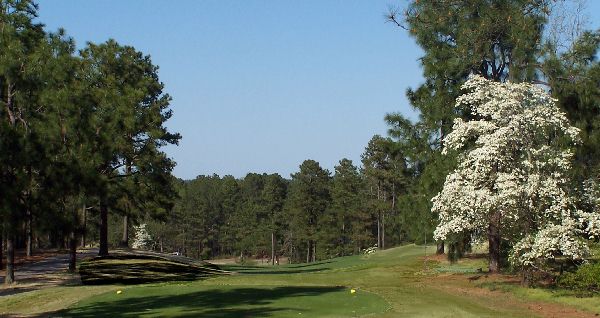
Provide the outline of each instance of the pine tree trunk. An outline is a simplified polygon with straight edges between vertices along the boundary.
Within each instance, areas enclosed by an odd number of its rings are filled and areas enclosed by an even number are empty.
[[[15,282],[14,267],[15,250],[14,241],[14,234],[8,234],[6,241],[7,254],[6,259],[6,268],[5,285],[10,285]]]
[[[32,214],[30,209],[27,210],[26,233],[26,254],[28,257],[32,256]]]
[[[100,204],[100,239],[99,256],[108,256],[108,208],[107,203],[105,198],[102,198]]]
[[[81,239],[81,247],[85,248],[86,244],[86,240],[87,222],[87,213],[86,206],[87,205],[83,204],[82,211],[82,220]]]
[[[381,239],[381,249],[384,250],[385,248],[385,213],[382,213],[382,222]]]
[[[123,218],[123,233],[121,242],[121,246],[127,248],[129,245],[129,213],[131,213],[130,208],[129,197],[127,197],[127,201],[125,203],[125,214]],[[127,160],[125,170],[126,175],[130,175],[132,171],[131,165],[129,161],[130,160]]]
[[[2,228],[0,228],[0,272],[4,267],[4,233],[2,230]]]
[[[499,227],[500,221],[500,212],[496,211],[492,217],[490,221],[488,231],[489,253],[489,273],[495,273],[499,272],[500,262],[500,231]]]
[[[74,273],[76,270],[76,263],[77,257],[76,253],[77,239],[75,230],[72,230],[70,234],[69,243],[69,264],[68,268],[69,272]]]
[[[313,245],[312,260],[312,262],[316,262],[316,242],[314,242]]]
[[[307,249],[306,263],[309,263],[311,259],[311,253],[312,249],[311,245],[311,241],[309,239]]]
[[[272,232],[271,239],[271,261],[272,265],[275,265],[275,234],[276,233]]]
[[[3,257],[4,257],[3,253],[3,249],[4,245],[3,246],[4,238],[4,234],[0,227],[0,270],[2,270],[4,266],[3,261]]]
[[[381,250],[381,212],[379,211],[377,213],[377,248]],[[378,181],[377,188],[377,200],[378,204],[381,199],[381,188],[380,181]],[[380,209],[377,207],[378,211]]]
[[[377,217],[377,248],[380,249],[381,249],[381,223],[380,225],[381,212],[378,212]]]
[[[121,243],[122,247],[128,247],[129,245],[128,236],[129,238],[129,219],[127,215],[126,214],[123,218],[123,231]]]

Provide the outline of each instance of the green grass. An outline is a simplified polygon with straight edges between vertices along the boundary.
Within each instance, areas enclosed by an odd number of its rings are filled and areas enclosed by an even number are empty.
[[[150,286],[126,288],[121,294],[112,292],[81,302],[76,307],[60,314],[67,317],[158,317],[173,316],[230,317],[264,317],[268,316],[287,317],[352,317],[375,313],[380,313],[386,310],[388,306],[384,300],[374,294],[360,291],[351,295],[349,288],[324,286],[237,286],[233,285],[211,286],[193,283],[187,284],[165,284]]]
[[[250,317],[338,317],[369,316],[395,317],[402,316],[445,317],[523,317],[523,311],[491,306],[475,299],[449,293],[433,288],[423,281],[431,272],[424,270],[424,264],[418,257],[424,253],[423,247],[407,246],[364,256],[350,256],[308,264],[292,264],[272,267],[233,265],[223,268],[240,274],[217,277],[184,284],[164,284],[126,288],[121,294],[111,292],[82,301],[62,314],[66,316],[111,316],[115,317],[152,316],[163,316]],[[359,291],[354,296],[349,293],[350,288],[355,288]]]
[[[518,297],[470,293],[464,291],[488,290],[476,287],[477,283],[466,280],[463,274],[452,273],[470,273],[483,265],[480,259],[462,261],[456,264],[430,261],[425,263],[421,257],[425,252],[423,247],[411,245],[378,252],[367,256],[350,256],[308,264],[293,264],[270,267],[264,266],[232,265],[222,267],[238,274],[220,275],[201,280],[134,285],[120,285],[61,287],[28,292],[0,298],[0,313],[28,314],[33,313],[71,317],[156,317],[161,316],[200,317],[352,317],[356,316],[383,317],[529,317],[534,316],[523,299],[557,301],[535,291],[529,296],[526,290],[506,289]],[[41,299],[52,306],[41,305],[33,310],[26,309],[26,304]],[[573,298],[563,303],[584,306]],[[587,304],[586,310],[596,310],[596,306]],[[600,304],[599,298],[593,298],[591,303]],[[433,253],[435,248],[429,247],[427,254]],[[351,295],[350,288],[356,289],[357,293]],[[449,279],[457,276],[458,280]]]

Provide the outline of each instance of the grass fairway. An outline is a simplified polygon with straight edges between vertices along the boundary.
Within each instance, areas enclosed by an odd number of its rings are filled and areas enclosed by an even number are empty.
[[[349,289],[341,287],[295,286],[238,286],[232,285],[212,286],[190,283],[188,284],[166,284],[143,287],[126,288],[121,294],[112,292],[81,302],[77,307],[65,312],[63,316],[84,317],[153,317],[178,316],[221,317],[355,317],[384,312],[389,307],[383,299],[370,293],[362,292],[351,294]]]
[[[295,264],[276,266],[228,266],[223,269],[238,272],[232,275],[216,275],[201,280],[157,283],[136,285],[109,285],[62,287],[43,289],[0,298],[0,314],[39,314],[43,316],[72,317],[157,317],[161,316],[198,317],[532,317],[540,316],[557,317],[587,317],[592,315],[556,303],[511,292],[506,293],[478,287],[486,278],[471,281],[461,272],[477,271],[472,265],[480,266],[481,260],[441,266],[436,262],[423,263],[424,248],[410,245],[378,252],[372,255],[343,257],[310,264]],[[32,310],[31,304],[42,298],[48,306],[41,305]],[[597,304],[600,298],[594,297],[588,301]],[[427,253],[435,252],[431,246]],[[351,294],[350,289],[355,289],[357,293]]]
[[[194,282],[161,284],[124,287],[121,295],[113,291],[84,300],[61,314],[65,316],[93,317],[102,316],[123,317],[146,316],[258,317],[352,317],[365,316],[388,317],[408,316],[435,317],[518,317],[531,316],[525,309],[505,306],[446,292],[430,286],[430,278],[423,271],[423,262],[417,257],[424,254],[423,247],[405,246],[366,256],[350,256],[309,264],[292,264],[273,267],[255,266],[230,266],[223,268],[240,274],[216,277]],[[358,290],[353,296],[349,291],[352,287]]]

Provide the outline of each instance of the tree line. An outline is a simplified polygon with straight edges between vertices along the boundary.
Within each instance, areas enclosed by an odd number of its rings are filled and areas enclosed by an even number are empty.
[[[348,159],[341,159],[332,173],[313,160],[305,160],[288,179],[276,174],[264,174],[250,173],[239,179],[229,176],[199,176],[192,180],[179,180],[176,185],[179,195],[171,214],[162,220],[148,220],[148,232],[153,238],[153,248],[165,252],[177,252],[202,259],[229,256],[235,256],[242,260],[250,256],[268,258],[275,264],[281,255],[288,257],[290,262],[312,262],[323,259],[360,253],[370,247],[377,246],[383,248],[409,240],[424,240],[420,232],[409,229],[400,199],[406,191],[406,186],[411,173],[398,149],[394,147],[393,140],[376,135],[371,140],[364,151],[360,168]]]
[[[0,5],[0,131],[0,231],[2,235],[0,253],[6,248],[6,284],[14,282],[14,260],[16,248],[26,248],[26,255],[31,255],[34,247],[69,246],[71,253],[70,269],[75,270],[76,245],[86,242],[86,233],[93,232],[99,243],[99,255],[108,255],[108,230],[109,216],[118,216],[123,219],[126,233],[132,219],[149,213],[160,215],[170,211],[175,195],[171,173],[174,163],[161,149],[164,145],[177,144],[180,136],[167,130],[164,124],[172,115],[169,105],[170,99],[158,77],[158,69],[147,55],[111,40],[98,44],[88,43],[78,51],[73,40],[61,28],[56,32],[47,32],[42,24],[36,21],[38,6],[31,0],[1,0]],[[123,245],[127,244],[129,234],[125,233]]]

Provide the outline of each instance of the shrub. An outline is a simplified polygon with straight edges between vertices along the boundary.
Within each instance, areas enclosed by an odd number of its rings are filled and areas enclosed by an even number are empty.
[[[582,265],[574,272],[566,273],[559,277],[557,281],[557,285],[563,288],[583,291],[587,291],[600,292],[600,263],[588,263]]]

